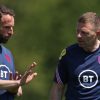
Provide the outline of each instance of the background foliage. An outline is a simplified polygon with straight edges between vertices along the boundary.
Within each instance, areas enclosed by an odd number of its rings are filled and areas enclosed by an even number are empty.
[[[99,0],[0,0],[0,4],[4,4],[13,9],[14,9],[15,13],[16,13],[15,20],[15,33],[12,39],[10,39],[10,40],[6,46],[11,50],[14,56],[15,60],[16,69],[23,73],[28,65],[29,65],[34,61],[36,61],[38,65],[35,69],[36,72],[38,72],[38,76],[35,78],[33,82],[28,85],[23,87],[23,96],[19,98],[16,98],[16,100],[47,100],[49,99],[50,91],[52,84],[53,77],[57,63],[59,55],[62,50],[62,49],[75,42],[76,42],[75,36],[76,30],[76,25],[78,17],[85,12],[92,11],[98,13],[96,14],[100,14],[100,11]]]

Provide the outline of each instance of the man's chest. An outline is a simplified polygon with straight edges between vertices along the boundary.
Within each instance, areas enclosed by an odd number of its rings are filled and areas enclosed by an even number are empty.
[[[91,88],[97,85],[100,81],[100,56],[96,55],[94,56],[86,57],[83,59],[81,59],[69,60],[68,65],[69,78],[70,82],[76,84],[74,85],[79,85],[85,88]]]

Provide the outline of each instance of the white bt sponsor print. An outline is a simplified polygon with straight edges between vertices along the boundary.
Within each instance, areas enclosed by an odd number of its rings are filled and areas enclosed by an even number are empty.
[[[10,72],[9,68],[5,65],[0,65],[0,79],[7,79],[7,74],[11,73]]]
[[[92,70],[85,70],[81,72],[78,77],[78,80],[81,86],[85,88],[92,88],[96,86],[98,82],[98,76],[96,72]]]

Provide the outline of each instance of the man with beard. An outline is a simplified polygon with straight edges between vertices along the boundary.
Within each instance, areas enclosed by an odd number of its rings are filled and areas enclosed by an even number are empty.
[[[51,93],[51,99],[49,100],[62,100],[63,94],[65,89],[65,100],[100,100],[100,42],[99,38],[100,34],[100,17],[98,17],[96,13],[92,12],[85,12],[78,20],[76,34],[77,39],[77,43],[74,44],[70,46],[63,50],[60,57],[59,56],[59,61],[58,66],[55,73],[54,82]],[[67,88],[66,86],[67,84]]]
[[[18,96],[22,95],[22,90],[21,86],[26,84],[30,82],[34,77],[35,75],[36,77],[37,73],[35,73],[34,74],[33,69],[36,64],[35,62],[31,64],[22,77],[21,78],[19,74],[15,72],[14,62],[13,61],[13,57],[11,53],[8,49],[3,46],[3,44],[7,43],[7,42],[9,39],[14,33],[13,34],[14,20],[14,14],[13,10],[10,9],[3,5],[1,6],[0,7],[0,100],[14,100],[14,98],[15,94],[20,95]]]

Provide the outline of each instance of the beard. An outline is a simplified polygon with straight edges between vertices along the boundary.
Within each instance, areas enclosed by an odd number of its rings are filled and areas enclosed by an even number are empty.
[[[4,43],[4,44],[8,42],[6,41],[8,41],[10,37],[7,37],[2,34],[0,34],[0,43]]]

